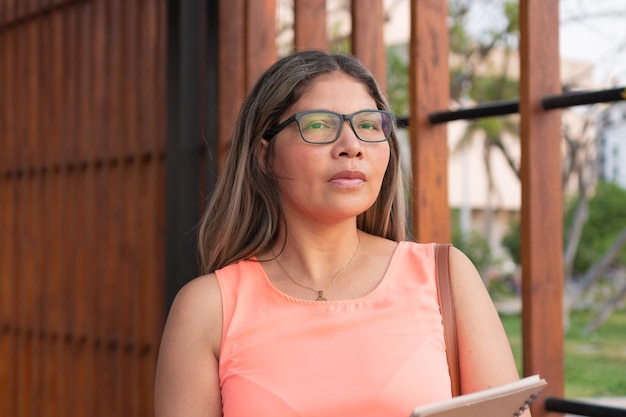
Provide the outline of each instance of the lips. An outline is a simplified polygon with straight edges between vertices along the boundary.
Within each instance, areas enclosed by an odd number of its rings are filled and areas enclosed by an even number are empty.
[[[343,171],[334,175],[330,178],[329,182],[335,185],[345,187],[354,187],[363,184],[366,180],[365,174],[359,171]]]

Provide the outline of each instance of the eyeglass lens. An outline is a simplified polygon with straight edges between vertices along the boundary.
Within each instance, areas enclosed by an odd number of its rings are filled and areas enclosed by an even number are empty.
[[[306,141],[314,143],[329,142],[333,141],[338,137],[338,133],[343,123],[343,119],[341,115],[335,113],[319,111],[321,112],[304,113],[299,120],[300,128],[303,137]],[[382,141],[387,140],[391,132],[391,122],[389,114],[381,111],[362,111],[351,115],[351,125],[358,138],[367,142],[373,142]]]

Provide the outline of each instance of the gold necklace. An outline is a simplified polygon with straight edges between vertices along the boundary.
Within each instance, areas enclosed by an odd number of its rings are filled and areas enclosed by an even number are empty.
[[[320,290],[315,289],[304,285],[299,283],[295,280],[289,274],[279,261],[277,256],[274,254],[275,259],[277,263],[281,269],[289,279],[291,281],[298,286],[302,288],[310,290],[316,292],[318,296],[315,301],[328,301],[322,294],[332,285],[333,285],[338,278],[345,270],[351,263],[355,257],[359,249],[360,245],[360,236],[357,232],[358,241],[357,246],[351,257],[347,263],[335,274],[329,284],[324,288]]]

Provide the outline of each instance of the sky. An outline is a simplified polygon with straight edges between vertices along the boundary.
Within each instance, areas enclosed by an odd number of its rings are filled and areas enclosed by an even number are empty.
[[[621,86],[626,85],[626,0],[560,0],[560,13],[561,19],[560,34],[560,48],[562,57],[584,60],[594,64],[594,78],[599,84]]]

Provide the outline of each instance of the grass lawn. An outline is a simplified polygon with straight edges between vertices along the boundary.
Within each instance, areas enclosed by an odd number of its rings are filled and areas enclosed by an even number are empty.
[[[594,315],[584,312],[574,312],[571,317],[571,325],[565,336],[564,350],[565,360],[565,397],[570,398],[626,396],[626,310],[615,311],[607,322],[593,333],[583,335],[581,331]],[[519,314],[501,316],[503,323],[511,344],[520,372],[522,360],[521,349],[521,323]]]

